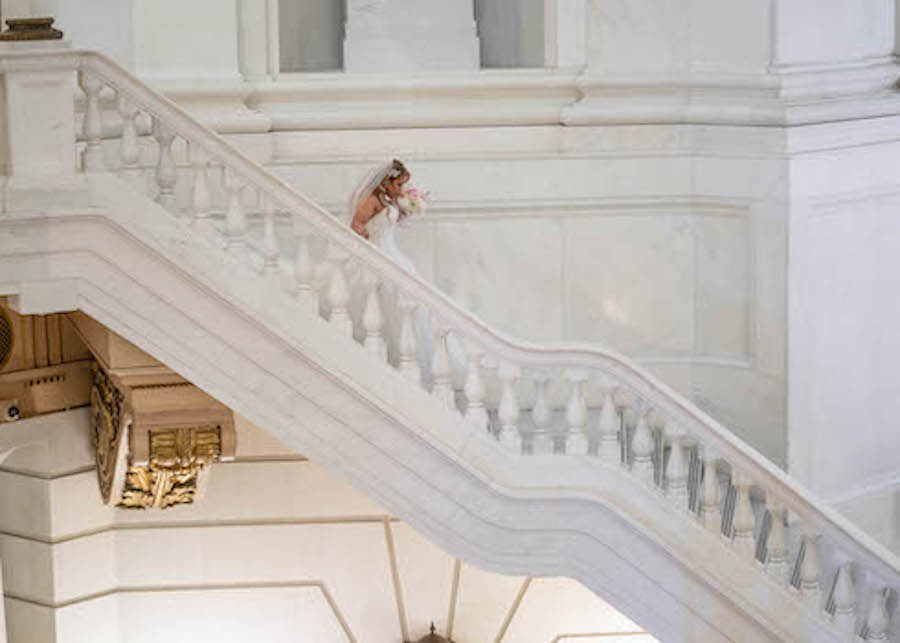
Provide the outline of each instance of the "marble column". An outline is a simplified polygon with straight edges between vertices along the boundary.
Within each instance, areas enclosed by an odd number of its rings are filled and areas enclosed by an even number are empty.
[[[346,72],[383,72],[388,73],[436,70],[479,69],[479,45],[472,0],[346,0],[347,6],[344,47],[344,67]]]

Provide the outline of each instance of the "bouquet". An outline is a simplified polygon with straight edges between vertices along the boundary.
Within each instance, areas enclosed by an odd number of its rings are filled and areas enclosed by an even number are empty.
[[[396,201],[399,208],[407,215],[416,215],[423,214],[427,205],[430,193],[426,190],[419,187],[410,185],[402,188],[401,192]]]

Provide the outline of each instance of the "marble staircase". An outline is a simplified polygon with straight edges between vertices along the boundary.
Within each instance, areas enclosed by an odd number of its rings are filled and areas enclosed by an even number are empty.
[[[6,83],[5,129],[10,135],[0,232],[0,283],[12,306],[25,315],[80,309],[252,421],[359,488],[451,552],[495,571],[575,577],[663,641],[880,641],[897,637],[900,561],[738,438],[626,357],[592,345],[537,346],[504,337],[422,280],[405,272],[321,207],[274,176],[107,58],[94,52],[51,49],[8,52],[0,60]],[[424,311],[434,328],[434,350],[418,345],[414,319]],[[75,76],[83,93],[84,118],[77,135],[72,83]],[[102,121],[101,106],[113,104],[120,120],[112,137]],[[447,342],[463,344],[468,357],[461,370],[452,366]],[[248,235],[250,210],[262,213],[262,237]],[[154,144],[146,146],[137,133],[149,118]],[[276,234],[284,220],[291,224],[291,239]]]

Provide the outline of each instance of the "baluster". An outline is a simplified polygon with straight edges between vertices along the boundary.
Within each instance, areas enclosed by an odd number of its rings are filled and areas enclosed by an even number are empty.
[[[618,440],[620,421],[615,402],[615,387],[611,387],[606,391],[598,423],[599,436],[598,447],[598,455],[603,461],[614,463],[620,461],[620,447]]]
[[[311,313],[317,316],[320,314],[319,303],[319,295],[313,283],[313,279],[315,266],[310,252],[308,228],[298,214],[293,216],[293,231],[297,242],[294,266],[294,277],[295,291],[300,304]]]
[[[583,393],[583,387],[588,378],[588,373],[580,369],[569,369],[565,375],[570,385],[570,393],[565,414],[567,425],[566,444],[566,453],[573,455],[586,455],[588,451],[588,439],[585,429],[587,421],[587,408]]]
[[[382,329],[384,325],[380,294],[380,281],[377,275],[373,273],[369,273],[364,276],[364,280],[367,290],[367,296],[362,321],[365,332],[364,347],[370,353],[383,361],[387,361],[387,348],[382,333]]]
[[[833,621],[837,629],[850,640],[855,632],[856,620],[855,614],[856,606],[856,589],[853,582],[850,563],[846,563],[838,569],[832,596],[834,603]]]
[[[244,186],[237,174],[226,168],[225,173],[224,185],[228,195],[228,204],[226,214],[226,250],[236,255],[245,255],[247,250],[246,239],[248,224],[246,213],[242,199]]]
[[[174,213],[176,204],[174,190],[177,179],[176,170],[172,149],[175,134],[173,130],[158,118],[153,119],[153,135],[158,144],[158,158],[156,168],[156,180],[158,188],[158,193],[156,200],[162,207]]]
[[[481,370],[484,352],[475,342],[467,342],[467,349],[469,360],[468,370],[464,388],[467,401],[465,419],[478,428],[488,429],[488,417],[484,402],[486,388],[481,374]]]
[[[889,620],[887,609],[888,590],[884,590],[875,594],[868,615],[866,623],[866,641],[888,641],[887,632]]]
[[[117,108],[122,121],[122,135],[120,141],[120,156],[122,167],[125,168],[136,166],[140,158],[140,150],[138,144],[136,121],[138,111],[137,106],[133,104],[120,92],[118,96],[118,103]]]
[[[790,573],[788,562],[788,554],[786,524],[786,512],[783,506],[775,504],[769,510],[771,517],[771,525],[767,541],[767,555],[766,572],[779,586],[787,586]]]
[[[666,426],[663,430],[663,435],[668,434],[671,445],[670,455],[665,468],[666,486],[666,494],[670,502],[675,508],[686,511],[688,507],[688,498],[687,481],[688,469],[682,442],[685,433],[676,426]]]
[[[654,466],[654,483],[662,490],[664,485],[665,445],[664,423],[658,413],[651,412],[648,416],[648,422],[653,438],[653,451],[652,458]]]
[[[441,329],[437,332],[433,351],[431,367],[432,373],[432,395],[438,399],[450,410],[456,410],[455,395],[451,381],[449,358],[446,344],[448,329]]]
[[[549,428],[552,417],[552,411],[547,399],[547,391],[551,377],[545,373],[537,373],[534,377],[536,390],[535,399],[531,414],[535,429],[532,439],[532,454],[552,454],[552,440],[549,435]]]
[[[821,596],[820,577],[821,570],[819,561],[817,537],[813,535],[804,535],[803,540],[804,544],[799,571],[799,588],[801,596],[810,606],[818,607]]]
[[[334,326],[346,337],[353,339],[353,321],[349,314],[350,292],[344,266],[344,258],[336,255],[332,260],[333,268],[327,291],[327,296],[331,311],[329,321]]]
[[[518,427],[520,408],[515,389],[515,383],[522,371],[512,364],[501,364],[498,375],[502,383],[502,392],[498,408],[498,416],[501,426],[499,437],[499,441],[516,453],[521,453],[522,447],[522,442]]]
[[[716,466],[717,458],[709,447],[702,447],[704,467],[702,483],[701,518],[705,528],[712,533],[717,535],[721,533],[722,525],[721,500],[721,491]]]
[[[278,270],[280,253],[275,229],[276,207],[274,200],[265,196],[261,191],[260,194],[260,203],[264,218],[263,255],[264,260],[263,271],[266,274],[275,274]]]
[[[638,416],[637,423],[632,440],[632,454],[633,458],[632,469],[639,479],[649,485],[654,483],[654,474],[653,455],[655,443],[648,422],[648,410],[643,408],[643,404],[639,401],[635,408]]]
[[[735,506],[732,524],[733,530],[733,538],[732,543],[733,547],[738,554],[748,560],[753,560],[756,551],[754,538],[755,518],[750,499],[750,480],[740,472],[735,471],[733,478],[733,483],[735,487]]]
[[[82,155],[82,167],[85,172],[102,172],[105,168],[102,146],[102,121],[99,103],[99,95],[104,85],[103,81],[98,77],[83,71],[79,71],[78,78],[79,85],[86,95],[86,107],[83,125],[83,135],[86,143]]]
[[[414,321],[415,303],[406,297],[402,297],[399,305],[401,317],[400,324],[400,330],[398,339],[399,369],[409,380],[417,384],[421,384],[421,369],[419,359],[418,339]]]
[[[192,169],[192,183],[191,206],[194,225],[211,226],[211,199],[209,187],[209,180],[207,171],[208,165],[208,160],[204,151],[195,144],[191,144],[189,149],[190,161]]]

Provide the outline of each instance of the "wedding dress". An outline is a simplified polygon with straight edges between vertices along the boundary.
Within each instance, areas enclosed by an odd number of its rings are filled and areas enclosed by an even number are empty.
[[[418,272],[413,262],[401,249],[396,238],[396,230],[405,224],[401,222],[400,212],[396,205],[389,203],[366,223],[370,241],[380,248],[384,254],[411,274],[418,276]],[[389,284],[383,284],[380,290],[381,308],[384,320],[383,334],[388,350],[388,359],[396,365],[399,359],[397,342],[402,320],[396,288]],[[416,304],[414,311],[414,319],[421,374],[426,385],[431,384],[431,364],[435,339],[436,325],[428,309]],[[364,333],[362,319],[368,293],[364,277],[358,269],[349,275],[351,288],[351,313],[357,333],[357,339],[361,341]],[[391,164],[387,163],[370,170],[351,196],[347,213],[349,225],[360,203],[373,192],[390,170]],[[458,389],[469,367],[466,352],[460,339],[451,332],[445,338],[452,380]]]
[[[405,225],[402,221],[399,210],[394,204],[388,204],[385,208],[372,218],[367,225],[370,241],[378,247],[392,260],[413,275],[419,276],[415,264],[401,249],[397,241],[396,234],[398,229]],[[431,316],[425,306],[416,306],[414,313],[414,320],[420,359],[420,369],[426,382],[431,382],[431,365],[436,329]],[[382,309],[385,313],[385,333],[388,338],[389,354],[396,356],[396,341],[390,341],[399,337],[401,320],[399,304],[396,293],[387,284],[382,290]],[[460,339],[451,333],[445,337],[452,377],[458,386],[466,371],[468,358]],[[364,309],[364,303],[358,309]],[[365,295],[361,292],[357,297]]]

